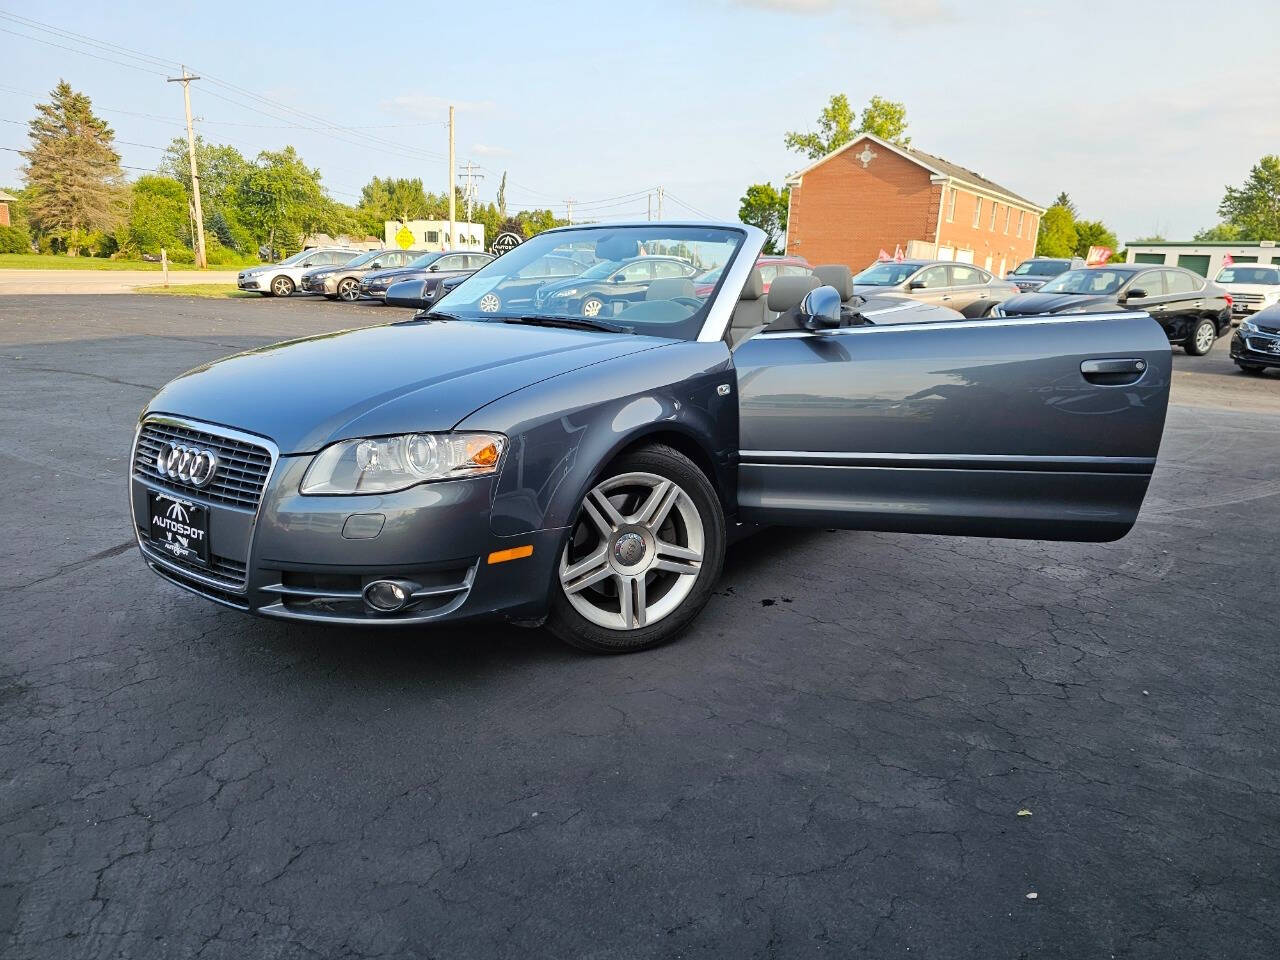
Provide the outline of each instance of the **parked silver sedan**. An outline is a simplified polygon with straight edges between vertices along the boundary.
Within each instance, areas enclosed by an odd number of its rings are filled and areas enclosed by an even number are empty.
[[[266,296],[284,297],[293,294],[301,285],[302,274],[312,270],[343,265],[360,255],[360,251],[347,248],[312,248],[295,254],[278,263],[250,268],[239,272],[237,278],[237,288],[243,291],[256,292]]]
[[[986,316],[998,304],[1019,293],[1015,285],[995,277],[987,271],[971,264],[934,260],[879,261],[854,277],[855,293],[865,296],[895,293],[923,302],[949,307],[970,318]]]

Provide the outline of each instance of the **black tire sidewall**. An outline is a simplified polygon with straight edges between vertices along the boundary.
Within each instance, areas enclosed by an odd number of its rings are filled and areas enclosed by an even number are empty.
[[[724,512],[714,487],[699,467],[677,449],[661,444],[654,444],[637,449],[615,460],[593,480],[587,490],[611,476],[635,472],[652,473],[674,481],[689,495],[702,519],[706,544],[701,572],[692,592],[677,609],[657,623],[636,630],[618,631],[603,628],[587,620],[570,604],[561,587],[558,574],[560,557],[577,523],[577,516],[567,530],[554,558],[547,628],[561,640],[579,649],[602,654],[630,653],[653,648],[673,640],[690,625],[710,599],[722,568],[726,544]]]

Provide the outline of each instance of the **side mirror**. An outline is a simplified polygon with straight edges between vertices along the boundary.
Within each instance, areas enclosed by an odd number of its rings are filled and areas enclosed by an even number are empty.
[[[437,272],[439,269],[438,264],[434,263],[428,266],[428,272]]]
[[[1144,288],[1132,288],[1125,294],[1125,300],[1136,299],[1144,299],[1148,294]]]
[[[920,279],[910,281],[908,288],[911,290],[916,290],[925,289],[927,285],[924,280]]]
[[[806,329],[814,331],[839,327],[841,323],[841,300],[839,292],[832,286],[824,285],[809,291],[801,302],[799,310],[799,323]]]

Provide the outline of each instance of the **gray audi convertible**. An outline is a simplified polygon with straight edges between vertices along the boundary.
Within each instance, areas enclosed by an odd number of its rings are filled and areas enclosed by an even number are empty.
[[[130,493],[136,535],[144,560],[160,577],[220,604],[272,618],[363,626],[418,625],[485,617],[547,627],[576,647],[599,652],[635,651],[672,639],[711,598],[729,540],[766,524],[992,537],[1110,542],[1133,526],[1157,460],[1172,366],[1168,339],[1154,320],[1133,312],[976,319],[900,297],[859,297],[846,267],[817,267],[811,276],[779,277],[765,294],[756,262],[766,238],[743,224],[655,223],[564,228],[540,234],[478,270],[425,313],[408,320],[269,346],[197,368],[168,383],[142,411],[133,448]],[[626,296],[601,295],[589,317],[573,299],[529,296],[530,277],[560,275],[566,261],[599,276],[627,263]],[[713,289],[662,269],[672,261],[699,275],[720,269]],[[525,307],[490,313],[494,301]]]

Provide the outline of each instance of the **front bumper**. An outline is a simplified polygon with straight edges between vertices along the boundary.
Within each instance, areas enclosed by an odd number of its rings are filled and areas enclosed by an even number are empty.
[[[260,445],[272,454],[272,465],[256,507],[221,502],[179,482],[160,481],[140,467],[137,449],[131,461],[130,498],[136,538],[145,562],[154,572],[174,584],[220,604],[257,615],[308,622],[366,626],[391,626],[490,617],[529,621],[543,617],[564,531],[553,528],[515,537],[495,536],[489,527],[495,476],[425,484],[392,494],[345,496],[303,496],[297,491],[312,456],[277,456],[267,440]],[[210,563],[206,565],[175,559],[150,539],[150,491],[179,496],[207,508]],[[361,591],[366,584],[379,579],[409,580],[420,586],[413,604],[393,614],[377,613],[365,605]],[[525,545],[534,547],[531,556],[495,564],[487,562],[491,553]],[[190,420],[182,422],[208,434],[228,432]]]
[[[266,288],[261,283],[261,277],[254,276],[252,277],[246,277],[238,278],[237,282],[237,286],[239,290],[260,291]]]
[[[1260,333],[1251,333],[1244,335],[1237,329],[1230,340],[1230,357],[1238,363],[1269,367],[1280,367],[1280,334]]]
[[[386,287],[373,287],[361,282],[359,289],[361,297],[368,298],[385,300],[387,295]]]

